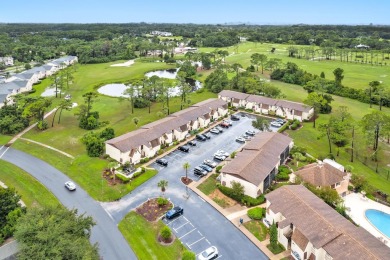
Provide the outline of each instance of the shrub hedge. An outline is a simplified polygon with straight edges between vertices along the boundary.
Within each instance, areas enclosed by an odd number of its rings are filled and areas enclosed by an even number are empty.
[[[247,211],[247,215],[252,219],[257,220],[261,220],[265,215],[265,209],[263,208],[255,208],[251,209]]]
[[[253,198],[247,195],[244,195],[236,194],[233,189],[230,188],[225,186],[219,185],[218,184],[218,189],[225,195],[237,201],[238,202],[243,204],[247,206],[256,206],[262,204],[265,200],[264,196],[262,195],[256,198]]]

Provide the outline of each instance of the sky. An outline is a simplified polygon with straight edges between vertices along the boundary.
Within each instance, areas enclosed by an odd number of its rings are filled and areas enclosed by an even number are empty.
[[[390,25],[390,0],[271,0],[153,0],[26,0],[2,0],[0,7],[0,23],[136,23],[140,22],[153,23],[186,23],[209,24],[241,23],[252,24],[273,24],[277,25],[286,24],[343,24],[352,25],[361,24]]]

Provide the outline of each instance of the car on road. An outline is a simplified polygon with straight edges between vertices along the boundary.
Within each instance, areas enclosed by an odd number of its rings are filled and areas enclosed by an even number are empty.
[[[208,172],[211,172],[213,169],[207,165],[203,164],[202,164],[198,166]]]
[[[246,140],[242,137],[240,136],[236,138],[236,141],[241,143],[245,143]]]
[[[208,132],[203,134],[202,134],[206,139],[210,139],[211,137],[211,136]]]
[[[76,186],[72,181],[69,181],[65,182],[65,186],[69,191],[73,191],[76,190]]]
[[[256,133],[256,132],[252,130],[248,130],[244,133],[250,136],[254,136]]]
[[[179,206],[175,206],[175,207],[168,211],[165,215],[166,219],[172,219],[183,214],[184,213],[184,209],[183,208]]]
[[[211,246],[199,254],[198,257],[199,260],[209,260],[214,259],[218,257],[218,250],[215,246]]]
[[[226,157],[230,156],[230,154],[226,152],[225,151],[220,149],[220,150],[217,151],[216,154],[220,154]]]
[[[179,146],[178,149],[178,150],[188,153],[189,151],[189,146],[185,145],[181,145],[183,146]]]
[[[230,119],[233,121],[238,121],[241,119],[236,115],[231,115]]]
[[[156,160],[156,163],[161,165],[164,166],[168,166],[168,161],[167,160],[163,158],[160,158]]]
[[[204,164],[212,168],[215,168],[217,165],[217,163],[213,161],[207,159],[203,161]]]
[[[217,128],[213,128],[209,131],[214,134],[219,134],[220,132]]]
[[[187,143],[187,144],[192,146],[196,146],[197,144],[195,140],[192,140]]]
[[[195,167],[193,173],[194,171],[194,174],[202,177],[207,175],[208,172],[202,168],[198,166],[199,167]]]
[[[214,154],[214,159],[221,161],[224,161],[226,158],[224,155],[218,154]]]
[[[201,134],[197,134],[196,137],[196,139],[202,141],[206,141],[207,138]]]

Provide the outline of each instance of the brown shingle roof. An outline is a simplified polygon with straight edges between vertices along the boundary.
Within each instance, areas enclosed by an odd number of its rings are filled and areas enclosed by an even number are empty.
[[[289,145],[292,141],[292,139],[279,133],[265,132],[258,134],[248,143],[244,146],[242,151],[238,153],[234,159],[224,167],[222,169],[222,173],[230,174],[245,180],[257,186],[268,176],[280,159],[279,156]]]
[[[323,187],[326,186],[330,186],[340,182],[344,180],[344,178],[347,174],[326,163],[322,163],[318,164],[314,163],[306,166],[294,173],[299,176],[306,182],[311,184],[315,186],[319,186]]]
[[[270,203],[270,209],[275,213],[279,212],[291,223],[312,243],[315,248],[323,248],[334,259],[387,259],[390,253],[390,249],[385,245],[363,229],[355,226],[303,186],[301,185],[290,185],[281,187],[265,196]]]
[[[223,97],[235,98],[241,100],[246,100],[246,98],[250,95],[248,94],[247,94],[239,92],[228,90],[224,90],[222,91],[217,95],[219,95]]]
[[[250,95],[247,99],[247,101],[252,102],[254,102],[260,104],[270,105],[272,106],[276,104],[277,100],[270,98],[262,96],[256,95]]]
[[[299,230],[300,229],[296,228],[293,233],[292,236],[292,241],[294,241],[302,251],[306,251],[305,250],[309,241]]]
[[[203,106],[204,107],[211,108],[212,110],[216,110],[219,108],[223,108],[227,109],[228,106],[226,102],[220,99],[216,99],[210,98],[212,99],[208,99],[193,105],[191,106],[194,107],[199,107]]]
[[[150,140],[146,133],[149,131],[146,129],[137,129],[137,130],[130,132],[115,138],[106,141],[106,143],[111,145],[115,147],[121,151],[121,152],[125,152],[129,151],[133,148],[137,148],[142,145],[148,145]]]
[[[284,108],[293,109],[297,111],[308,112],[310,111],[311,107],[307,105],[301,103],[284,100],[278,100],[276,104],[276,105]]]

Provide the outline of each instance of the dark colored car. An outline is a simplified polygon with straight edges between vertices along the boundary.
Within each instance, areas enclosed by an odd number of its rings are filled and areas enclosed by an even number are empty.
[[[171,219],[176,217],[182,215],[184,212],[183,208],[179,206],[177,206],[173,208],[167,212],[165,216],[167,219]]]
[[[239,117],[235,115],[231,115],[231,120],[234,121],[238,121],[241,119]]]
[[[199,167],[195,167],[194,170],[194,174],[203,177],[201,176],[205,176],[207,175],[207,171]]]
[[[197,146],[196,141],[192,140],[187,143],[192,146],[196,146],[196,144]]]
[[[201,134],[207,139],[210,139],[211,137],[212,136],[208,133],[203,133],[205,134]]]
[[[211,172],[212,170],[212,168],[207,165],[203,164],[200,164],[202,165],[199,165],[199,167],[208,172]]]
[[[220,125],[219,123],[219,126],[225,128],[229,128],[230,125],[228,123],[224,122],[223,121]]]
[[[168,161],[167,160],[163,158],[160,158],[156,160],[156,163],[161,165],[164,166],[168,166]]]
[[[186,145],[182,145],[184,146],[180,146],[179,145],[178,150],[185,152],[189,153],[187,152],[189,152],[189,147]]]
[[[196,134],[196,139],[202,141],[206,141],[206,137],[200,134],[198,134],[197,136]]]

